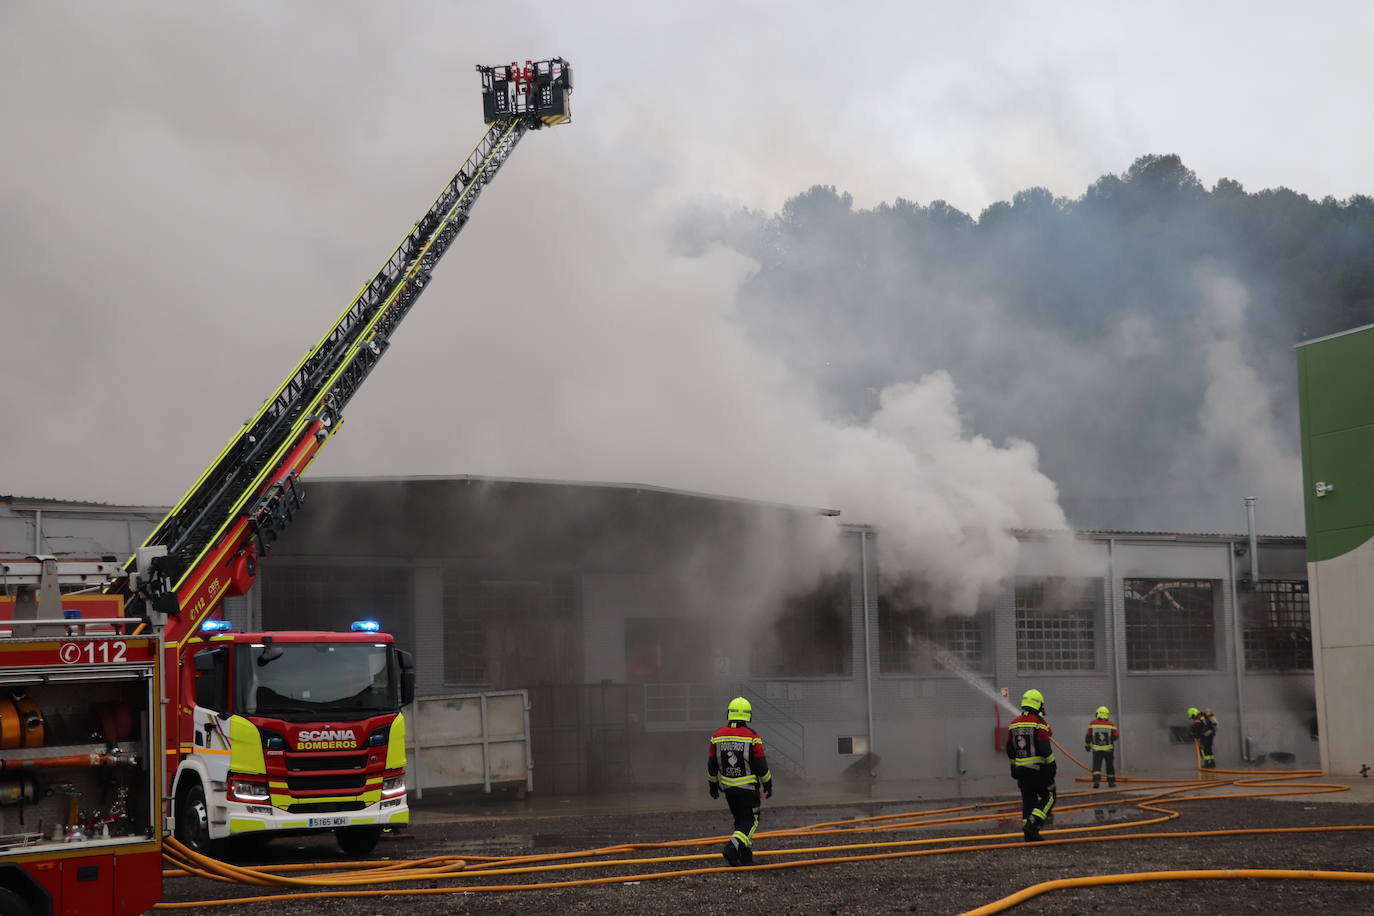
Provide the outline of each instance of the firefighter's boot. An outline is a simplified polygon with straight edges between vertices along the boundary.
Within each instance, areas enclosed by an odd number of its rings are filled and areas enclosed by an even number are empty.
[[[1116,788],[1116,780],[1112,777],[1108,777],[1108,788]]]
[[[722,851],[722,855],[728,864],[733,867],[741,865],[740,847],[733,838],[726,843]]]
[[[1028,818],[1023,819],[1023,837],[1026,842],[1035,842],[1040,840],[1037,819],[1033,816]]]
[[[1100,781],[1098,778],[1094,778],[1092,785],[1092,789],[1100,789]]]
[[[752,847],[746,846],[739,849],[739,864],[742,866],[749,866],[753,864]]]

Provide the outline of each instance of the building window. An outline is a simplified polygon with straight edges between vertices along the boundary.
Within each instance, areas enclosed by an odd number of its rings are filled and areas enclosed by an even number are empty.
[[[751,648],[751,674],[758,678],[849,676],[852,670],[851,585],[847,573],[831,577],[815,589],[787,600],[778,616],[764,627]]]
[[[1126,579],[1123,583],[1126,632],[1127,669],[1133,671],[1216,670],[1215,629],[1217,580]]]
[[[1102,579],[1018,578],[1014,587],[1017,666],[1020,672],[1058,671],[1089,671],[1097,669],[1096,632],[1102,601]]]
[[[443,628],[444,684],[459,686],[491,686],[502,689],[535,684],[576,682],[580,669],[580,592],[571,578],[562,577],[513,578],[503,574],[484,575],[466,570],[447,570],[443,580]]]
[[[992,608],[981,609],[974,615],[938,614],[925,604],[912,604],[886,596],[879,596],[878,603],[879,670],[885,674],[986,673],[990,671],[991,659],[989,631],[992,623]]]
[[[1244,639],[1246,669],[1256,671],[1313,670],[1308,583],[1304,580],[1261,580],[1258,589],[1246,596]]]
[[[413,573],[409,568],[375,567],[273,565],[263,581],[262,614],[264,630],[296,630],[349,631],[352,621],[375,618],[403,650],[414,651],[414,620]]]

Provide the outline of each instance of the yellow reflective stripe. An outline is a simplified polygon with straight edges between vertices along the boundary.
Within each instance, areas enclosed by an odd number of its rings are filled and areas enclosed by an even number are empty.
[[[724,785],[730,787],[743,787],[747,786],[752,787],[757,785],[758,777],[752,775],[747,777],[721,777],[720,782]]]
[[[385,767],[390,770],[403,769],[406,765],[406,751],[405,747],[406,725],[403,714],[398,714],[392,722],[390,728]]]
[[[737,742],[755,744],[762,744],[761,737],[750,738],[743,736],[712,736],[711,740],[712,744],[723,742]]]
[[[229,822],[229,829],[231,833],[245,832],[266,829],[266,825],[260,821],[250,819],[238,818],[231,818]]]
[[[266,774],[266,769],[261,734],[256,726],[247,719],[240,716],[231,716],[229,721],[230,755],[230,769],[235,772],[246,774]]]
[[[391,815],[388,820],[388,823],[393,824],[409,824],[409,816],[408,811],[403,811]]]

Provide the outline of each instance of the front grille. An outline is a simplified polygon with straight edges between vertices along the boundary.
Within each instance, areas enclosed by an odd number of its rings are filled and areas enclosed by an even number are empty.
[[[286,809],[289,813],[310,814],[319,814],[354,811],[361,810],[366,807],[366,803],[359,801],[344,802],[300,803],[289,805]]]
[[[360,774],[342,774],[338,775],[302,776],[288,776],[286,780],[287,788],[290,793],[321,791],[346,791],[358,794],[363,791],[364,777]]]
[[[329,770],[333,771],[338,770],[363,769],[367,762],[367,754],[358,755],[314,755],[294,757],[287,757],[285,761],[285,767],[288,772],[305,772]]]

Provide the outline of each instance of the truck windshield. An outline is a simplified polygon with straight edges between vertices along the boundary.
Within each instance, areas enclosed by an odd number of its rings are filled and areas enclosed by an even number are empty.
[[[243,715],[268,716],[291,720],[363,716],[399,710],[399,691],[389,646],[367,643],[278,643],[267,646],[244,646],[237,669],[238,709]]]

